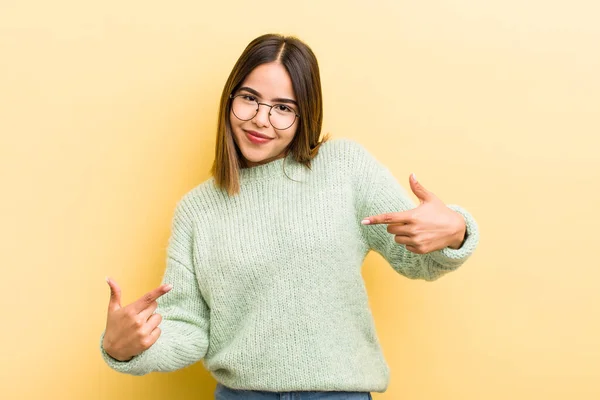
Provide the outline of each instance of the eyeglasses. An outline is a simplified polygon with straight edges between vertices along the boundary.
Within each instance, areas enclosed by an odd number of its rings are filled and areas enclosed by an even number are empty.
[[[232,99],[232,110],[234,115],[239,119],[243,121],[247,121],[253,119],[258,113],[260,105],[264,105],[270,108],[268,116],[269,121],[274,128],[280,130],[284,130],[290,128],[294,123],[296,119],[300,117],[294,110],[285,104],[275,104],[271,105],[264,103],[259,103],[257,99],[254,96],[246,94],[240,94],[236,95],[230,94],[230,99]]]

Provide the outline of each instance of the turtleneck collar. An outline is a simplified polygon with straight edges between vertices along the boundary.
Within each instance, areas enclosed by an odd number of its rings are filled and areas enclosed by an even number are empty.
[[[259,179],[267,179],[275,177],[285,177],[287,175],[291,177],[295,177],[292,173],[299,169],[306,168],[302,164],[295,161],[291,153],[288,153],[286,156],[266,163],[251,167],[243,168],[239,169],[240,182]],[[285,172],[283,171],[285,166]]]

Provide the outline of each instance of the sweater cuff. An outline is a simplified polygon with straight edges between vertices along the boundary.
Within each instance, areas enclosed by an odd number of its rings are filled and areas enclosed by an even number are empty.
[[[456,205],[447,205],[447,207],[457,212],[463,216],[466,224],[466,238],[459,249],[453,249],[449,247],[430,253],[431,257],[436,261],[444,266],[451,268],[459,266],[473,253],[479,242],[479,231],[477,223],[470,213],[460,206]]]
[[[105,333],[106,332],[102,332],[100,339],[100,346],[101,354],[104,360],[109,367],[118,372],[127,374],[136,375],[143,375],[147,372],[143,372],[141,368],[140,368],[143,363],[144,359],[148,356],[147,351],[135,356],[131,359],[127,361],[120,361],[112,357],[104,350],[103,345],[103,341]]]

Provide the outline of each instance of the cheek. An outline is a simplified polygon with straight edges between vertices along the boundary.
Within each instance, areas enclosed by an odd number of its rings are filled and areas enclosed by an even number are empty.
[[[292,129],[290,133],[288,133],[290,141],[295,137],[298,132],[298,126],[296,125],[295,124],[294,129]]]
[[[242,130],[241,126],[241,122],[234,117],[230,117],[230,125],[232,132],[233,135],[235,136],[239,136],[243,133]]]
[[[246,122],[248,121],[243,121],[237,118],[233,112],[231,108],[229,114],[229,119],[231,124],[239,125]]]

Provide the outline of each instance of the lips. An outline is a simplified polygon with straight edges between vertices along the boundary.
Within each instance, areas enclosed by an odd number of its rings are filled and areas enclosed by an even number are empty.
[[[266,135],[253,131],[245,130],[248,134],[261,138],[268,139],[274,139]]]

